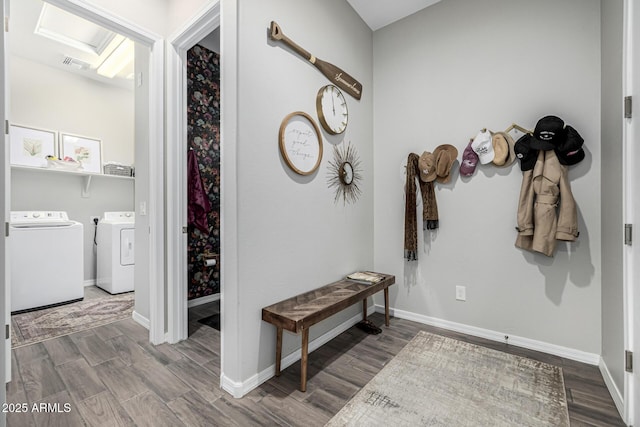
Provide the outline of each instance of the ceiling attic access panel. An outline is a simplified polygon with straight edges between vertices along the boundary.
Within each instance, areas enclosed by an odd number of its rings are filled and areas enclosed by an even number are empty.
[[[41,64],[60,69],[108,84],[131,90],[134,86],[134,42],[122,35],[40,0],[11,0],[11,33],[10,54]]]

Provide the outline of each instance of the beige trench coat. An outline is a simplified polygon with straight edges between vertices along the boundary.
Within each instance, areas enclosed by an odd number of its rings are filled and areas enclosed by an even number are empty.
[[[534,168],[524,172],[517,214],[518,234],[515,246],[530,251],[540,252],[548,256],[553,256],[556,245],[556,240],[569,241],[575,241],[578,236],[577,213],[575,201],[572,194],[567,175],[567,167],[559,163],[558,159],[554,151],[540,151]]]

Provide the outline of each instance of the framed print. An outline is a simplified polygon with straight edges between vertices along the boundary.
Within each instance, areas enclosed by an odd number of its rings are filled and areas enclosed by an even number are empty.
[[[323,150],[321,137],[319,128],[310,116],[306,113],[299,111],[287,115],[282,121],[279,132],[279,144],[281,153],[288,166],[295,172],[301,175],[308,175],[314,172],[318,167],[322,158]]]
[[[97,139],[61,133],[60,136],[60,159],[70,158],[80,163],[84,172],[95,173],[102,174],[102,159],[101,140]]]
[[[47,163],[46,156],[57,156],[56,132],[19,125],[10,125],[10,162],[12,165],[33,167],[46,167]]]

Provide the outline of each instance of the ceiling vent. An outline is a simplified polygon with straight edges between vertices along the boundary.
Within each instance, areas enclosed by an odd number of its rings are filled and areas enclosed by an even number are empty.
[[[81,60],[68,56],[64,56],[62,63],[67,66],[71,67],[78,70],[84,70],[89,69],[90,66],[91,65]]]

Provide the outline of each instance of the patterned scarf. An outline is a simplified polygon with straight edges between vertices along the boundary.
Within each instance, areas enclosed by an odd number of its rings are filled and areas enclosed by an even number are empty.
[[[404,256],[407,261],[417,260],[417,249],[418,245],[417,232],[417,220],[416,178],[419,182],[423,203],[423,230],[429,229],[430,230],[437,229],[439,225],[437,204],[435,194],[433,181],[426,183],[419,178],[418,155],[411,152],[408,157],[406,171],[405,200],[405,224],[404,247]]]

